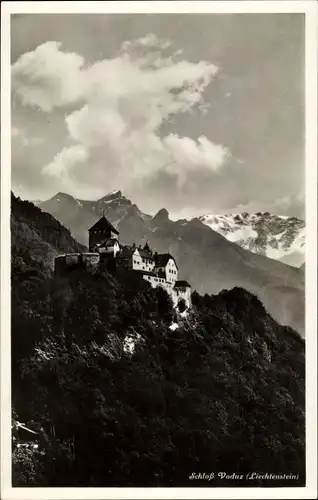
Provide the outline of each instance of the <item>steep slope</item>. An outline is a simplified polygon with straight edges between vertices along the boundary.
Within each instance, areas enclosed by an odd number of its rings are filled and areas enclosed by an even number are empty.
[[[248,471],[273,472],[298,474],[298,480],[222,480],[217,476],[211,481],[200,481],[200,486],[300,486],[304,484],[305,445],[304,398],[304,342],[295,331],[277,324],[256,297],[241,289],[222,292],[216,296],[200,296],[194,293],[194,308],[184,323],[175,333],[168,328],[174,313],[167,294],[159,288],[153,290],[143,279],[122,281],[106,274],[75,273],[61,282],[58,278],[52,282],[49,314],[44,315],[47,330],[53,330],[21,362],[22,379],[19,385],[21,396],[15,403],[17,418],[40,433],[39,450],[25,461],[14,445],[13,486],[72,487],[155,487],[192,486],[194,482],[189,477],[193,471],[234,471],[245,476]],[[134,335],[137,340],[133,354],[125,349],[125,339]],[[24,321],[24,331],[37,332],[29,315]],[[37,299],[33,307],[38,308],[42,303]]]
[[[83,202],[67,196],[59,197],[60,202],[53,198],[41,206],[47,209],[69,227],[74,235],[81,236],[81,241],[87,240],[87,229],[101,215],[103,208],[108,207],[106,215],[120,232],[121,243],[143,242],[147,241],[158,252],[170,252],[176,257],[181,275],[192,284],[192,287],[202,293],[216,293],[223,289],[238,286],[257,294],[274,317],[283,324],[292,326],[299,332],[304,332],[304,275],[297,269],[261,255],[257,255],[238,246],[213,230],[197,218],[190,221],[182,220],[174,222],[170,220],[168,212],[163,208],[153,218],[144,214],[118,191],[95,202]]]
[[[23,201],[12,193],[11,196],[11,234],[12,258],[17,262],[17,258],[28,261],[30,263],[39,264],[48,271],[53,268],[54,259],[57,254],[64,252],[78,252],[82,251],[86,248],[77,242],[71,235],[69,231],[58,222],[53,216],[48,213],[44,212],[33,204],[27,201]]]
[[[245,213],[239,214],[203,215],[199,217],[201,221],[215,231],[219,233],[230,241],[236,243],[243,248],[255,253],[279,260],[287,264],[299,267],[304,263],[305,255],[305,221],[293,217],[271,214],[267,212],[260,212],[251,214]]]
[[[75,241],[68,230],[63,227],[53,216],[42,211],[32,203],[18,199],[12,192],[11,197],[11,344],[13,356],[12,361],[12,380],[13,388],[16,386],[20,371],[19,360],[31,352],[37,342],[49,335],[50,331],[47,318],[50,314],[50,290],[54,258],[61,252],[81,252],[85,248]]]

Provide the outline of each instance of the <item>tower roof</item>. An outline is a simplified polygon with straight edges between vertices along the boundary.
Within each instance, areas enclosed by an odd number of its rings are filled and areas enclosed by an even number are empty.
[[[102,216],[90,229],[89,227],[89,231],[96,230],[110,230],[116,234],[120,234],[108,220],[105,216]]]

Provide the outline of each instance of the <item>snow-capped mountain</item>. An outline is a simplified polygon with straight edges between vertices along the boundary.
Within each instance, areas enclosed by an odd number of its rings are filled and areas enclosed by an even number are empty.
[[[106,216],[116,227],[120,234],[120,243],[127,244],[134,242],[143,244],[147,241],[152,249],[159,252],[170,252],[177,260],[180,272],[198,293],[218,293],[223,289],[229,289],[238,286],[257,294],[267,308],[280,323],[292,326],[299,332],[303,332],[304,316],[303,290],[304,286],[304,273],[277,260],[268,258],[264,255],[259,255],[239,246],[220,233],[220,226],[228,234],[244,227],[243,222],[239,222],[245,215],[232,216],[228,221],[223,215],[223,224],[218,220],[217,227],[212,229],[197,218],[174,221],[170,219],[168,211],[163,208],[154,216],[145,214],[120,191],[115,191],[95,201],[80,200],[64,193],[59,193],[39,205],[41,209],[50,213],[69,229],[74,237],[83,244],[88,245],[88,228],[92,226],[104,212]],[[260,215],[253,225],[254,229],[259,235],[259,247],[263,236],[267,242],[270,230],[265,223],[268,218],[264,213],[262,225]],[[283,222],[275,222],[278,228],[274,229],[273,218],[271,232],[276,235],[283,232]]]
[[[297,218],[271,214],[267,212],[249,213],[214,214],[203,215],[198,218],[201,222],[223,236],[229,241],[235,243],[245,249],[299,268],[305,262],[305,222]],[[120,190],[116,190],[95,201],[81,200],[65,193],[58,193],[48,200],[37,204],[41,209],[50,213],[72,231],[74,237],[80,242],[87,245],[87,229],[104,213],[115,226],[126,223],[128,227],[126,233],[133,222],[142,225],[142,221],[149,222],[153,217],[144,213],[124,195]],[[166,210],[160,210],[156,217],[167,219]],[[188,224],[187,219],[183,223]]]
[[[199,217],[202,222],[229,240],[254,253],[260,254],[296,267],[300,267],[305,262],[305,222],[297,218],[280,215],[271,214],[267,212],[259,212],[250,214],[246,213],[217,214],[203,215]]]

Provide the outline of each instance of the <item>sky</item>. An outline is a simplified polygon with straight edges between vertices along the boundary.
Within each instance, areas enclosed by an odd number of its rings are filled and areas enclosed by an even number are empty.
[[[25,199],[47,199],[58,192],[65,192],[81,199],[96,199],[118,188],[145,212],[154,214],[164,206],[173,219],[214,213],[269,211],[304,218],[304,16],[300,14],[123,14],[115,15],[59,14],[18,14],[11,17],[12,152],[12,191]]]

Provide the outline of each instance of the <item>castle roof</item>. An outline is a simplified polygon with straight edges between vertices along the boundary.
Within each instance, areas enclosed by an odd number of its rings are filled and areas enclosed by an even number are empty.
[[[176,281],[175,286],[175,288],[184,287],[192,288],[191,287],[191,286],[187,281],[183,280],[178,280],[180,281]]]
[[[114,227],[108,219],[107,220],[105,216],[103,216],[89,229],[89,231],[96,230],[109,230],[115,233],[115,234],[119,234],[119,233]]]
[[[128,256],[132,255],[136,250],[138,251],[139,255],[143,258],[149,259],[153,260],[153,257],[151,253],[144,249],[139,247],[133,246],[121,246],[122,254]]]
[[[176,266],[178,269],[178,267],[175,260],[173,256],[172,257],[169,253],[165,253],[163,254],[155,254],[154,257],[155,263],[155,267],[165,267],[170,259],[174,260]]]

